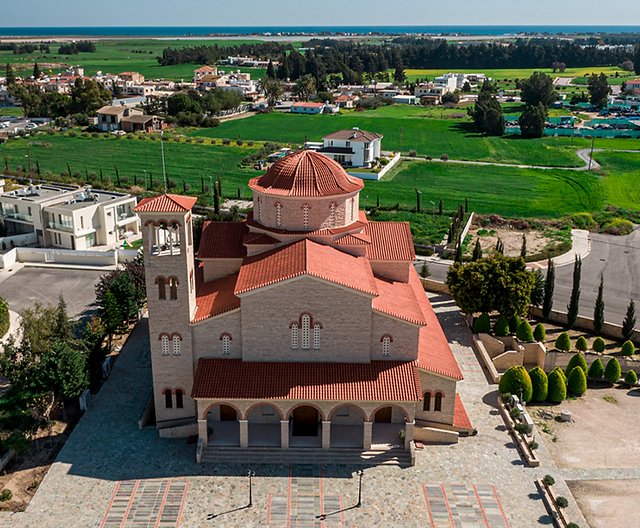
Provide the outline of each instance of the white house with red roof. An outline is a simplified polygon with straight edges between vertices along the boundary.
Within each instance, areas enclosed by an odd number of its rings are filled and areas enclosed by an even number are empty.
[[[322,114],[326,106],[324,103],[308,102],[300,101],[298,102],[294,102],[291,106],[291,113],[314,114]]]
[[[254,204],[254,212],[241,222],[205,222],[194,266],[191,208],[196,198],[167,195],[142,200],[136,209],[143,225],[156,422],[163,435],[198,434],[198,461],[207,462],[235,456],[239,461],[260,453],[278,453],[279,460],[301,459],[336,449],[353,454],[410,459],[414,440],[456,442],[459,434],[469,434],[472,429],[455,386],[463,377],[413,265],[415,256],[408,222],[370,222],[359,208],[359,194],[365,185],[330,158],[313,151],[298,151],[279,160],[263,175],[250,180]]]
[[[218,76],[218,71],[217,67],[212,67],[206,65],[194,70],[193,82],[199,81],[202,77],[207,76]]]
[[[317,151],[330,157],[342,165],[349,167],[369,167],[376,159],[381,157],[381,142],[383,135],[365,131],[355,127],[351,129],[341,130],[329,134],[323,137],[323,147]]]

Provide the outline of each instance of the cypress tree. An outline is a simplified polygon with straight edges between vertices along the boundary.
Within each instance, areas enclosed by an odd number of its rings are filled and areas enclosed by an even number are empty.
[[[622,335],[624,340],[626,341],[631,339],[633,335],[636,323],[635,308],[635,304],[633,300],[630,300],[627,310],[625,318],[622,325]]]
[[[220,175],[218,172],[217,177],[218,193],[221,200],[223,196],[222,192]]]
[[[114,165],[116,176],[116,182],[118,187],[120,187],[119,171],[117,167],[117,165]]]
[[[217,215],[221,214],[220,213],[220,201],[218,191],[218,187],[214,185],[214,213]]]
[[[35,80],[40,79],[41,73],[39,66],[37,62],[36,61],[34,65],[33,76]]]
[[[271,60],[269,60],[268,67],[267,66],[266,76],[271,79],[275,79],[276,77],[275,70],[273,64]]]
[[[601,272],[600,283],[597,298],[595,302],[594,311],[594,320],[593,325],[595,333],[600,333],[603,327],[604,323],[604,310],[605,306],[603,298],[603,275]]]
[[[36,158],[36,165],[37,173],[40,177],[41,173],[40,166],[39,167],[39,162]]]
[[[67,161],[67,164],[68,174],[70,178],[72,175],[72,171],[71,171],[69,163]]]
[[[544,319],[547,320],[549,316],[552,309],[553,303],[554,288],[555,276],[555,270],[554,265],[551,259],[548,259],[548,266],[544,289],[544,296],[543,307],[542,311]]]
[[[417,213],[421,213],[421,195],[420,190],[419,192],[417,188],[415,188],[417,204],[416,209]]]
[[[133,176],[134,182],[134,186],[137,186],[137,176],[135,172],[134,172]]]
[[[469,212],[468,211],[468,199],[465,198],[465,213]]]
[[[460,239],[459,238],[456,248],[454,259],[455,262],[461,262],[462,260],[462,240]]]
[[[205,176],[201,175],[201,193],[205,194],[203,193],[205,192],[204,185],[204,177]]]
[[[15,76],[13,72],[12,66],[9,62],[6,65],[6,80],[7,86],[11,86],[11,85],[15,84]]]
[[[443,213],[443,201],[441,197],[439,200],[439,213],[437,214],[442,215]]]
[[[579,311],[580,286],[581,274],[581,258],[576,255],[574,263],[573,280],[571,296],[569,305],[567,307],[567,316],[568,326],[572,329],[577,319]]]
[[[523,232],[522,239],[522,243],[521,247],[520,256],[523,258],[525,258],[527,253],[526,238],[525,234]]]
[[[496,249],[495,247],[496,252],[502,255],[504,255],[504,245],[501,239],[499,237],[496,243]]]
[[[151,170],[149,174],[150,178],[149,181],[150,189],[153,190],[153,179]]]
[[[376,207],[379,208],[380,206],[380,200],[379,195],[376,195]]]
[[[482,258],[482,250],[479,237],[477,238],[472,257],[472,261],[477,261],[477,260]]]
[[[102,184],[103,180],[103,172],[101,168],[100,170],[100,181]]]

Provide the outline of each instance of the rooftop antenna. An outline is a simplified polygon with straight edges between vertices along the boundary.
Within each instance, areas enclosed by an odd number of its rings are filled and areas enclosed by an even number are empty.
[[[167,194],[167,184],[165,167],[165,163],[163,145],[163,132],[162,130],[160,134],[161,136],[161,145],[162,159],[163,171],[164,189],[164,193]]]

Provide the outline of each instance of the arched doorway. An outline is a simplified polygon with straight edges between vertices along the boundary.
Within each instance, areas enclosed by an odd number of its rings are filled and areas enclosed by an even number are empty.
[[[305,405],[294,408],[289,415],[290,446],[295,447],[322,447],[322,441],[321,416],[317,408],[308,405]]]
[[[333,410],[330,416],[331,426],[331,437],[330,444],[331,448],[363,448],[365,415],[359,407],[352,405],[344,405]]]
[[[260,404],[251,408],[247,414],[248,426],[248,445],[259,447],[281,447],[281,415],[279,410],[275,407],[269,404]]]
[[[215,404],[208,409],[206,416],[207,423],[208,441],[208,446],[240,446],[240,438],[239,415],[238,411],[232,406],[224,404]]]
[[[375,411],[373,417],[372,440],[372,445],[392,447],[404,447],[404,440],[399,436],[401,431],[405,431],[405,426],[407,417],[404,411],[398,407],[389,405],[382,407]]]

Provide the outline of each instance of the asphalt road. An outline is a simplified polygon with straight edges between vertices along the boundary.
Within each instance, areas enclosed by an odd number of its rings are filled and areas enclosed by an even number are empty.
[[[95,296],[94,285],[105,271],[25,267],[12,274],[0,283],[0,296],[8,301],[10,310],[18,312],[24,308],[32,308],[36,302],[46,305],[58,303],[59,296],[62,292],[68,307],[68,313],[71,318],[84,317],[96,313]]]

